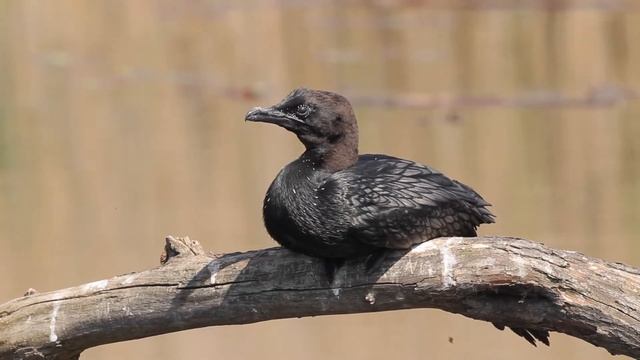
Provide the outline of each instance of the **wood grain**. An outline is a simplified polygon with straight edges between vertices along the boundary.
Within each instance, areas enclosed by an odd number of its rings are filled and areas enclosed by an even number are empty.
[[[275,319],[420,308],[436,308],[503,325],[561,332],[583,339],[612,353],[640,357],[640,270],[618,263],[610,263],[570,251],[555,250],[528,240],[504,237],[442,238],[426,242],[407,252],[389,252],[378,268],[367,274],[361,261],[349,261],[337,274],[333,284],[327,284],[321,261],[279,248],[220,255],[206,254],[196,240],[168,237],[161,267],[136,273],[132,273],[52,292],[38,293],[31,289],[25,296],[0,305],[0,359],[75,359],[85,349],[99,345],[205,326],[251,323]]]

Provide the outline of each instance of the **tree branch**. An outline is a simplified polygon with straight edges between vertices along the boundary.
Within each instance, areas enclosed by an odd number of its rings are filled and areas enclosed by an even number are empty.
[[[207,255],[196,241],[168,237],[161,267],[47,293],[28,292],[25,296],[0,305],[0,359],[18,358],[37,359],[75,359],[85,349],[99,345],[205,326],[250,323],[274,319],[333,314],[343,314],[415,308],[437,308],[474,318],[514,327],[551,330],[566,333],[607,349],[611,353],[640,358],[640,270],[616,263],[609,263],[574,252],[555,250],[527,240],[497,237],[435,239],[417,246],[408,252],[390,251],[378,267],[367,273],[360,261],[351,261],[339,270],[333,284],[327,283],[321,261],[279,248],[221,255]]]

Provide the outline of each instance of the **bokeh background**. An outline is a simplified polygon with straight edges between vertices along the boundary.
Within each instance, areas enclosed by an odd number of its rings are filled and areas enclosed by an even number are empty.
[[[252,106],[273,104],[297,86],[336,90],[351,98],[360,122],[362,153],[386,153],[427,163],[474,187],[493,204],[498,223],[480,228],[481,233],[522,237],[640,267],[640,3],[632,0],[428,1],[411,0],[153,1],[63,1],[1,0],[0,11],[0,303],[21,295],[29,287],[47,291],[157,266],[165,234],[188,235],[217,253],[274,246],[261,225],[262,195],[279,169],[303,151],[294,136],[273,126],[243,122],[244,113]],[[513,334],[496,330],[489,324],[434,310],[422,310],[272,321],[259,324],[199,329],[96,348],[83,353],[86,359],[203,359],[207,358],[252,359],[373,359],[392,358],[415,359],[607,359],[607,352],[562,334],[552,334],[552,347],[534,349]]]

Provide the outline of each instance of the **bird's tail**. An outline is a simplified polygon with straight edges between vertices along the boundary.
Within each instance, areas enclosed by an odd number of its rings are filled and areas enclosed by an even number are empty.
[[[534,346],[538,346],[536,340],[539,341],[548,346],[550,345],[549,338],[549,333],[547,330],[529,329],[513,327],[509,327],[514,333],[522,337],[527,341]],[[494,326],[500,330],[504,330],[505,325],[493,323]]]

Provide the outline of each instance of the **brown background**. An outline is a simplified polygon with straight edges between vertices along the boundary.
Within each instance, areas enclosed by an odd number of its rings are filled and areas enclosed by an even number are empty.
[[[640,5],[634,1],[292,1],[0,1],[0,302],[20,295],[29,287],[46,291],[156,266],[165,234],[189,235],[218,253],[274,246],[261,225],[261,204],[264,191],[279,169],[303,150],[295,138],[277,127],[242,122],[244,114],[251,106],[272,104],[297,86],[331,89],[350,96],[360,120],[362,152],[382,152],[429,164],[478,189],[494,206],[498,224],[481,227],[481,233],[526,237],[557,247],[640,266],[640,103]],[[273,321],[254,325],[200,329],[92,349],[83,356],[89,359],[137,358],[142,359],[210,358],[407,359],[606,359],[609,354],[577,339],[553,333],[551,348],[534,349],[511,333],[497,331],[489,324],[434,310],[414,310],[387,313]]]

